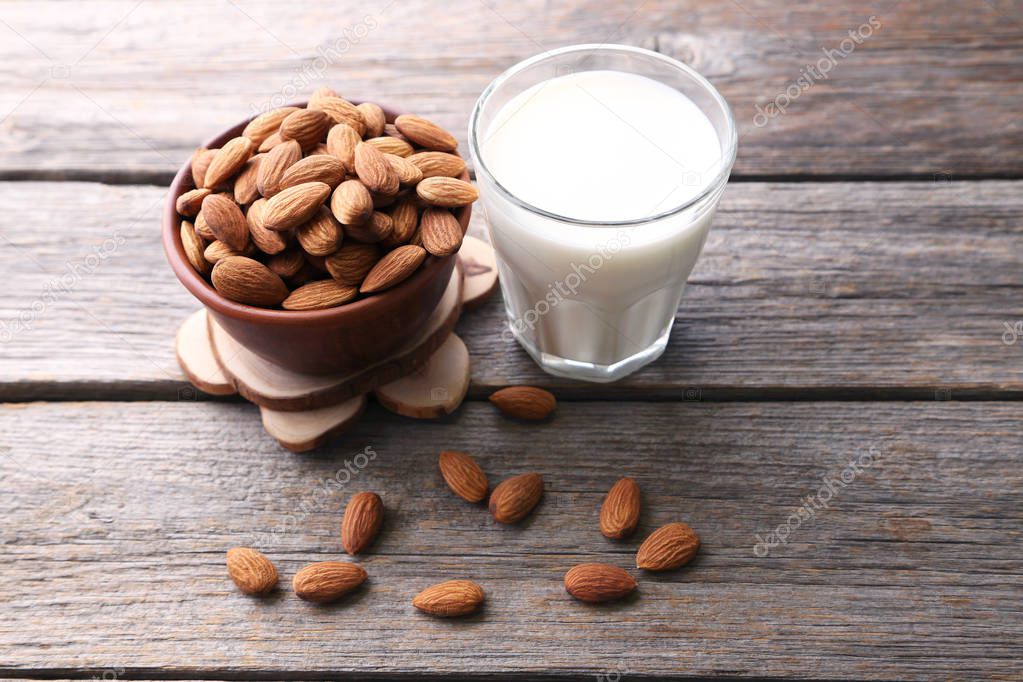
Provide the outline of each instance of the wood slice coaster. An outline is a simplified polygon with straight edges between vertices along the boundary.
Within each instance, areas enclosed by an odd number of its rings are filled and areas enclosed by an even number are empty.
[[[467,348],[457,335],[451,334],[440,348],[433,354],[425,365],[411,374],[379,387],[373,392],[378,400],[386,409],[405,416],[422,419],[437,418],[452,412],[462,403],[470,384],[470,360]]]
[[[176,338],[176,354],[179,365],[190,382],[201,391],[217,396],[234,395],[236,391],[232,383],[222,371],[214,354],[209,340],[208,317],[205,309],[200,309],[188,317],[179,328]]]
[[[345,430],[357,422],[364,410],[367,402],[366,395],[360,395],[335,405],[300,412],[275,410],[264,407],[260,408],[264,429],[284,447],[292,452],[303,452],[311,450],[321,445],[331,436]]]
[[[495,289],[498,281],[498,272],[495,252],[491,245],[484,241],[466,234],[458,254],[464,275],[463,306],[468,310],[473,309],[483,304],[490,296]]]
[[[224,374],[242,396],[257,405],[277,411],[295,411],[312,410],[338,404],[413,372],[424,364],[449,336],[457,323],[462,309],[462,276],[460,267],[456,267],[438,306],[418,336],[412,339],[400,352],[388,359],[353,374],[318,376],[297,373],[277,366],[245,348],[210,318],[209,333],[213,352]]]

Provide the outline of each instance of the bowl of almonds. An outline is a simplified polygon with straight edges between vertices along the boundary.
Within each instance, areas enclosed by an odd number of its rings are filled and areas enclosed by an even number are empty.
[[[347,100],[322,87],[306,102],[272,110],[238,124],[211,139],[176,173],[163,215],[163,246],[178,279],[206,308],[220,326],[250,350],[285,369],[314,375],[353,371],[385,359],[422,328],[438,304],[450,280],[476,195],[453,136],[430,120],[370,103]]]

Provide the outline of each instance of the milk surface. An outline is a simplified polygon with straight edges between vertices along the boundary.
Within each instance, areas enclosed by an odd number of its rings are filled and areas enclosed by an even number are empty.
[[[666,85],[642,76],[616,71],[582,71],[540,82],[507,101],[481,133],[480,153],[492,178],[524,204],[571,221],[552,218],[517,204],[493,188],[487,174],[478,174],[491,237],[498,254],[501,282],[512,331],[525,348],[549,371],[578,374],[593,365],[592,380],[613,380],[648,362],[663,350],[687,279],[705,242],[717,198],[656,220],[626,225],[596,225],[572,221],[635,221],[668,212],[699,196],[721,170],[722,146],[711,121],[687,96]]]

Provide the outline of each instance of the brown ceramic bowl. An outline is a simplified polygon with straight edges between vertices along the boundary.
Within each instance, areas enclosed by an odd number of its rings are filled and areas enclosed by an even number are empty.
[[[219,324],[243,345],[267,360],[287,369],[308,374],[331,374],[358,370],[393,355],[401,345],[421,329],[441,299],[454,267],[456,256],[442,257],[429,256],[419,270],[406,281],[391,289],[336,308],[312,311],[290,311],[255,307],[231,301],[218,293],[187,261],[180,238],[180,221],[175,205],[178,197],[194,187],[189,162],[182,167],[173,180],[163,213],[162,240],[169,263],[180,281],[207,309]],[[248,119],[211,138],[204,146],[214,148],[239,135]],[[471,205],[456,210],[455,214],[465,230],[471,215]],[[399,114],[384,106],[389,123]],[[304,102],[290,106],[306,106]],[[468,181],[467,172],[461,178]]]

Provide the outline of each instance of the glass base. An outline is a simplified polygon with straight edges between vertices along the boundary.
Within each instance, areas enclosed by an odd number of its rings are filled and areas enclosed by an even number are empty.
[[[519,332],[516,324],[508,324],[509,328],[514,337],[523,348],[544,371],[555,376],[597,383],[610,383],[626,377],[659,358],[667,346],[674,320],[672,319],[664,330],[652,344],[643,350],[627,358],[609,365],[602,365],[574,360],[546,353],[538,349],[532,342]]]

